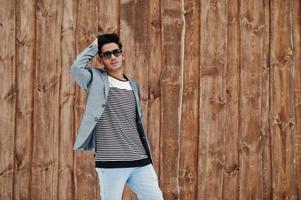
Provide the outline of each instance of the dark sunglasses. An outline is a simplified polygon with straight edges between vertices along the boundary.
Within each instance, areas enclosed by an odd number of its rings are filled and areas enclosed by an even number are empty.
[[[110,59],[112,55],[112,53],[115,57],[119,57],[122,53],[122,50],[120,49],[115,49],[112,51],[107,51],[100,54],[100,57],[104,59]]]

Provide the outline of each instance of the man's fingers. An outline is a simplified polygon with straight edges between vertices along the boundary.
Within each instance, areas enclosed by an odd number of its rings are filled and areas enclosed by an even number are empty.
[[[96,44],[98,47],[98,43],[97,38],[93,41],[93,44]]]

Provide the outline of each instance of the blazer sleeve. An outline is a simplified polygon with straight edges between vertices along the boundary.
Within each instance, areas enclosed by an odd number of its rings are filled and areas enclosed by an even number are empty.
[[[82,51],[77,57],[71,66],[71,70],[72,76],[76,83],[83,89],[87,91],[88,91],[89,84],[91,83],[93,77],[92,76],[92,68],[87,65],[90,60],[97,55],[98,51],[98,48],[96,44],[91,44],[91,45]]]

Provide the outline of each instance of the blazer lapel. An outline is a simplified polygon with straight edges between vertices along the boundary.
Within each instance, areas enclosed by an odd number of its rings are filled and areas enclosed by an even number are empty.
[[[139,95],[138,94],[138,89],[136,85],[133,80],[129,78],[126,76],[128,79],[130,83],[130,84],[132,87],[136,101],[137,108],[139,115],[140,116],[141,116],[141,112],[140,108],[141,108]]]

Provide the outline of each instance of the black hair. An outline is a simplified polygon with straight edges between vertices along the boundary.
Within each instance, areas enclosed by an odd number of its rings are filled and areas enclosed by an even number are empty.
[[[98,46],[98,50],[99,50],[98,52],[100,55],[102,46],[108,43],[111,43],[112,42],[117,44],[120,50],[123,46],[118,35],[119,34],[113,33],[105,33],[107,34],[102,34],[97,36]]]

